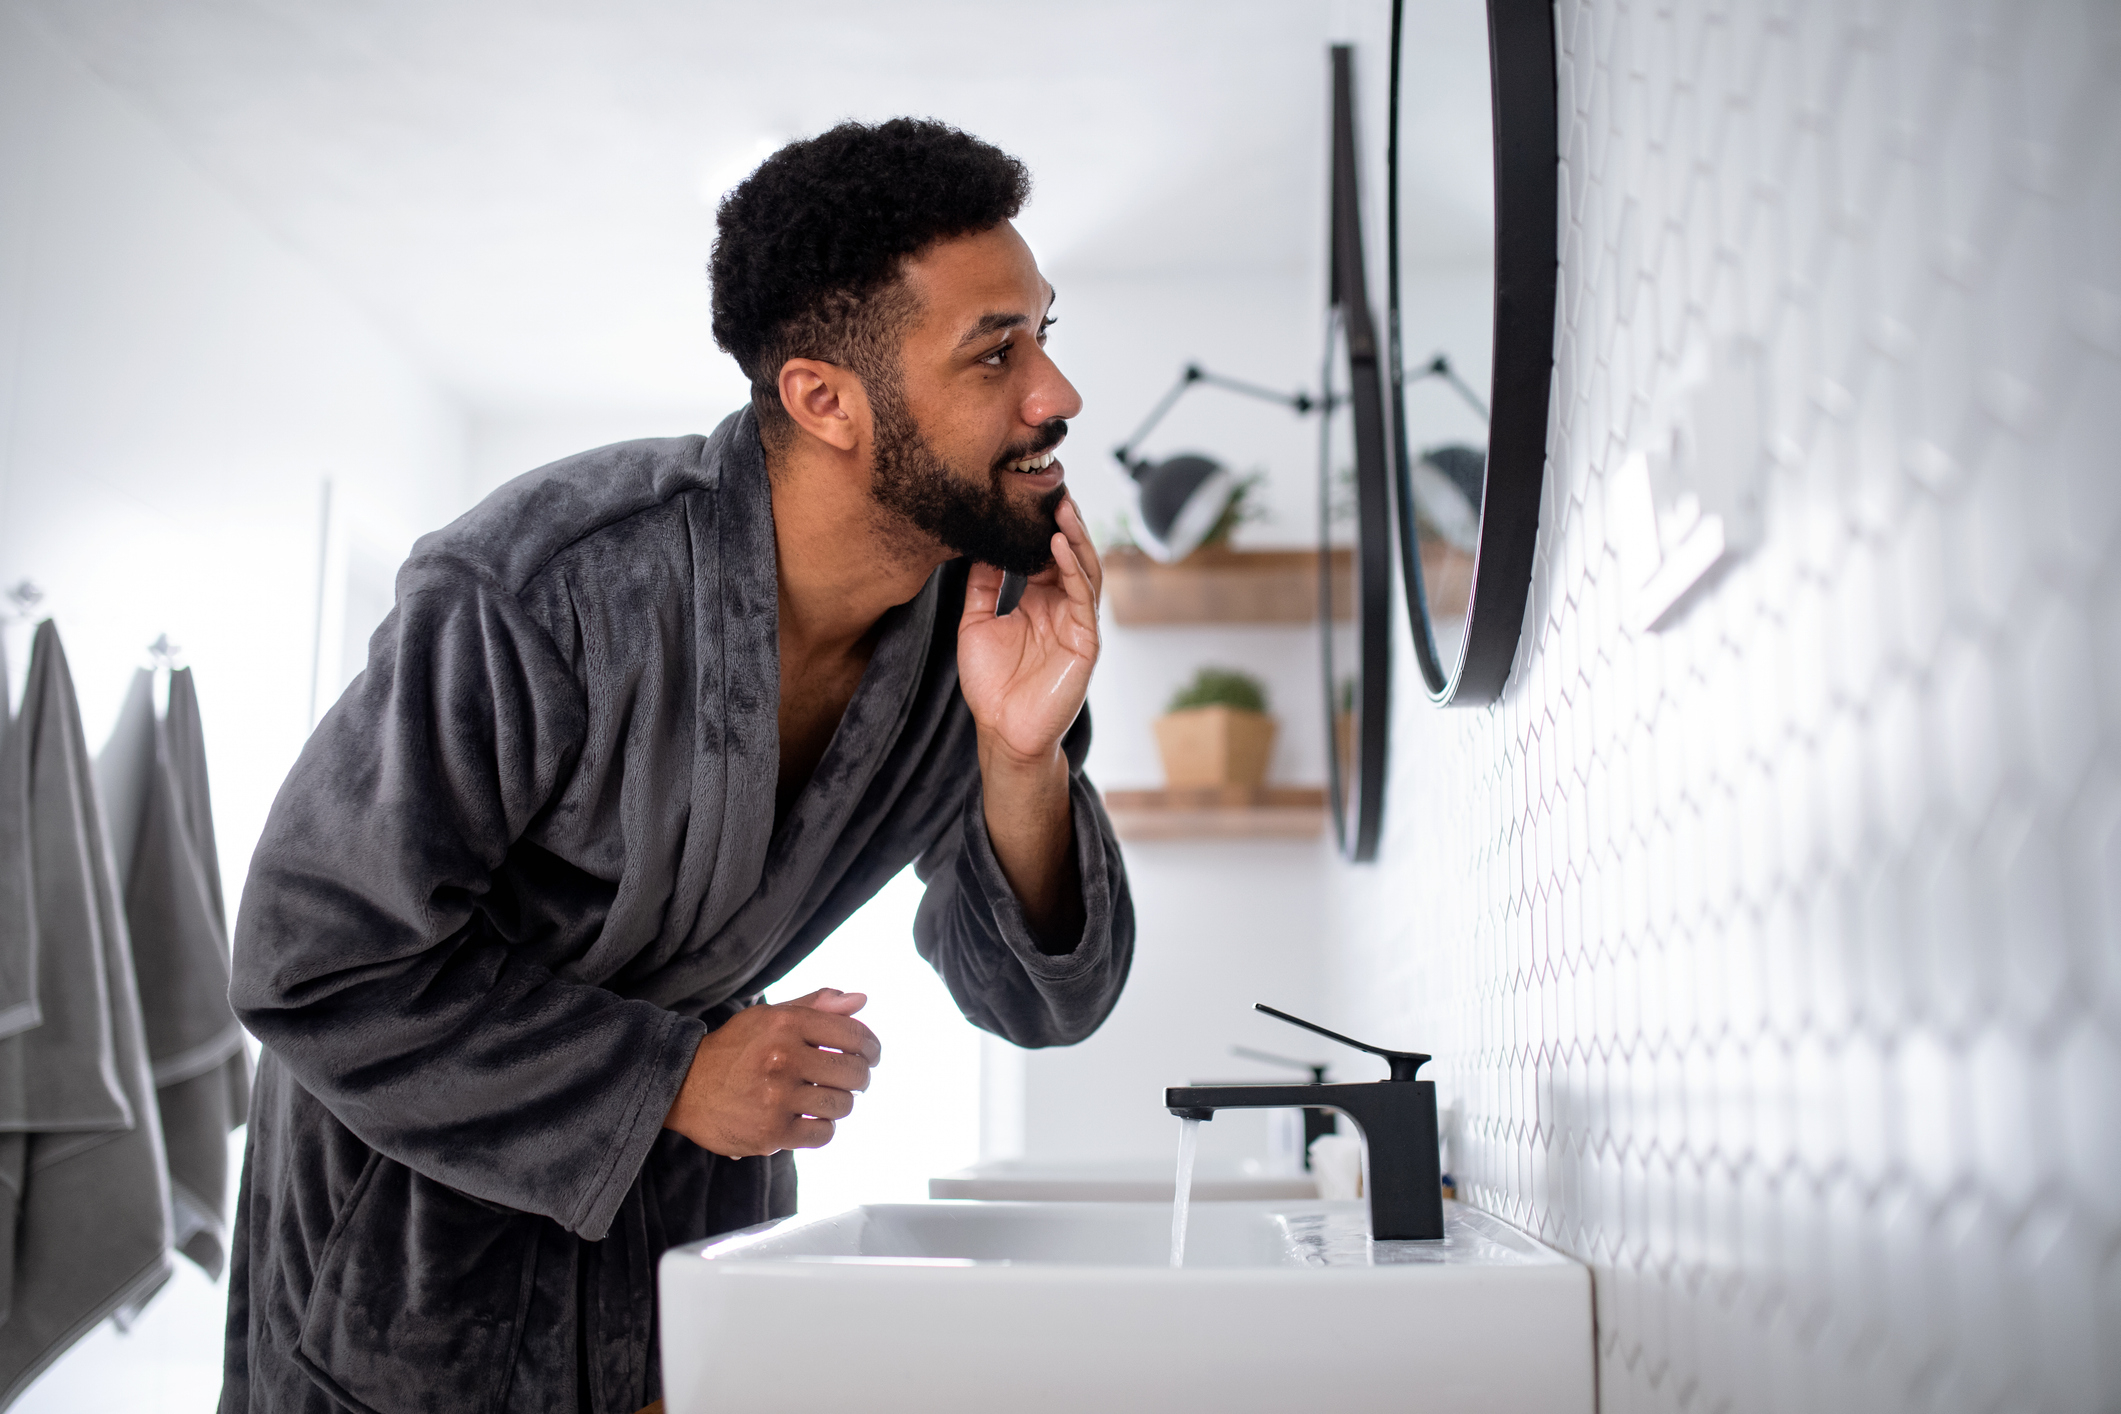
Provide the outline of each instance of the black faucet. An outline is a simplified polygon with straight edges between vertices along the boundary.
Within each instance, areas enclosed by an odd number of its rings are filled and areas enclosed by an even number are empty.
[[[1259,1003],[1257,1010],[1389,1061],[1389,1078],[1380,1082],[1322,1084],[1239,1084],[1168,1087],[1165,1101],[1171,1113],[1185,1119],[1208,1120],[1220,1109],[1328,1107],[1346,1115],[1362,1134],[1367,1148],[1372,1237],[1379,1240],[1433,1240],[1445,1237],[1434,1083],[1416,1079],[1418,1068],[1432,1058],[1425,1054],[1389,1050],[1365,1044]]]

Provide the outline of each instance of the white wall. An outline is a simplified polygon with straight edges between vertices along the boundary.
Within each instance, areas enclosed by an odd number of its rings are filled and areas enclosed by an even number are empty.
[[[145,644],[163,631],[181,645],[198,675],[228,898],[234,901],[271,797],[308,731],[322,478],[330,477],[377,534],[395,544],[459,511],[466,491],[463,419],[363,316],[189,165],[156,127],[85,72],[17,6],[0,4],[0,586],[34,579],[67,647],[92,747],[100,745]],[[208,1410],[218,1398],[224,1292],[180,1259],[178,1273],[129,1337],[103,1326],[47,1373],[15,1408],[27,1411]]]
[[[1198,1080],[1288,1078],[1288,1072],[1231,1057],[1230,1047],[1240,1044],[1282,1055],[1331,1061],[1345,1075],[1345,1057],[1324,1054],[1337,1049],[1251,1010],[1262,1001],[1303,1016],[1317,1015],[1325,998],[1327,843],[1146,841],[1125,847],[1140,935],[1133,971],[1114,1013],[1096,1035],[1074,1047],[1030,1052],[1024,1058],[1025,1110],[1024,1156],[1034,1160],[1171,1160],[1179,1128],[1162,1105],[1163,1087]],[[1268,1157],[1268,1117],[1257,1111],[1226,1114],[1201,1130],[1202,1155],[1237,1160]]]
[[[182,646],[198,675],[231,900],[273,791],[307,732],[322,478],[331,477],[378,518],[415,533],[455,515],[465,500],[462,417],[357,310],[202,178],[152,124],[86,73],[21,10],[0,6],[0,429],[0,584],[34,579],[68,647],[92,744],[99,744],[144,645],[163,631]]]
[[[896,877],[768,993],[771,1001],[784,1002],[824,987],[863,992],[869,999],[858,1018],[873,1029],[884,1052],[870,1085],[825,1148],[796,1154],[800,1211],[807,1215],[837,1212],[861,1203],[918,1201],[926,1198],[928,1178],[973,1164],[981,1155],[981,1033],[961,1016],[943,983],[909,943],[923,888],[910,867]]]
[[[556,411],[541,417],[492,415],[474,418],[469,444],[469,472],[472,497],[479,498],[518,476],[568,456],[620,441],[710,433],[738,404],[719,405],[705,400],[696,405],[653,412],[634,409]]]
[[[1561,0],[1563,256],[1554,429],[1532,602],[1506,700],[1491,710],[1436,712],[1402,660],[1390,802],[1380,865],[1336,870],[1335,998],[1351,1029],[1438,1053],[1434,1074],[1468,1112],[1460,1175],[1471,1198],[1584,1258],[1596,1271],[1602,1409],[2113,1409],[2121,1394],[2121,892],[2121,138],[2116,9],[2102,2],[1874,7]],[[1673,379],[1689,328],[1716,340],[1754,338],[1768,354],[1766,419],[1746,454],[1769,457],[1765,542],[1667,632],[1631,633],[1605,491]]]

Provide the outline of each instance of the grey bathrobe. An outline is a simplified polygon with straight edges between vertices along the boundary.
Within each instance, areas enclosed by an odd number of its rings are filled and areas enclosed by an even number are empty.
[[[236,1227],[223,1411],[632,1412],[658,1395],[653,1274],[662,1249],[793,1211],[790,1158],[723,1160],[660,1128],[702,1036],[789,969],[908,862],[928,884],[914,940],[976,1024],[1027,1047],[1072,1043],[1091,1033],[1115,1002],[1132,956],[1132,909],[1110,824],[1081,772],[1088,718],[1068,733],[1075,839],[1087,923],[1072,953],[1042,953],[998,867],[982,821],[973,723],[957,687],[955,642],[966,571],[953,564],[885,618],[869,666],[814,777],[777,831],[777,576],[771,505],[756,425],[746,410],[710,435],[615,445],[529,473],[414,548],[365,670],[319,726],[278,797],[253,861],[237,927],[231,997],[262,1043]]]

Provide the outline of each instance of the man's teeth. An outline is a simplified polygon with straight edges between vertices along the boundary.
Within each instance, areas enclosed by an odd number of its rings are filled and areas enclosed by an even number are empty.
[[[1020,472],[1040,472],[1050,466],[1055,459],[1056,453],[1051,451],[1042,454],[1010,463],[1009,470]]]

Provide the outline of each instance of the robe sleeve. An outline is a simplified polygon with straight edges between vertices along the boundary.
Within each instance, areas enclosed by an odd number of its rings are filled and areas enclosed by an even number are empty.
[[[241,1019],[303,1085],[366,1144],[419,1173],[481,1200],[547,1216],[587,1239],[602,1238],[657,1135],[705,1030],[699,1021],[533,966],[489,930],[478,906],[496,867],[572,772],[585,736],[585,695],[557,647],[512,595],[468,566],[427,556],[406,566],[398,605],[372,640],[368,668],[320,724],[277,797],[251,866],[235,937],[231,997]]]
[[[1089,1036],[1112,1010],[1126,981],[1134,949],[1134,915],[1125,871],[1112,826],[1082,769],[1091,736],[1086,709],[1062,742],[1068,759],[1074,838],[1081,881],[1084,923],[1076,948],[1065,954],[1043,953],[994,854],[986,826],[980,782],[975,771],[957,821],[915,865],[927,887],[914,924],[917,950],[938,971],[963,1014],[976,1025],[1025,1048],[1072,1044]]]

